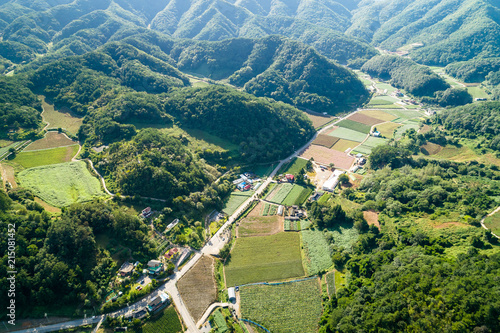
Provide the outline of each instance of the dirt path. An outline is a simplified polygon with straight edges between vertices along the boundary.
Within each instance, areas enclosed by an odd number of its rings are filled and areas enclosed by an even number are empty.
[[[485,226],[484,222],[486,218],[493,215],[498,212],[500,212],[500,206],[499,206],[492,212],[482,218],[480,222],[482,227],[487,230],[491,230]],[[497,238],[500,239],[500,236],[497,235],[492,232],[492,235]]]

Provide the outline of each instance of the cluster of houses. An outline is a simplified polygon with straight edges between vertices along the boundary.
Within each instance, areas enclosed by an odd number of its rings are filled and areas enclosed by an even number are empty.
[[[146,317],[149,313],[154,314],[168,306],[170,303],[170,299],[169,295],[164,292],[160,292],[154,299],[149,302],[147,306],[132,313],[128,314],[123,318],[127,320],[138,319],[142,319]]]
[[[285,217],[285,220],[296,221],[300,220],[302,218],[306,217],[306,211],[300,208],[296,205],[292,205],[294,206],[290,207],[288,216]]]
[[[256,190],[261,186],[262,182],[262,180],[252,173],[247,172],[243,174],[241,174],[239,178],[233,181],[233,184],[237,186],[237,188],[241,191]]]
[[[148,268],[143,270],[143,274],[157,275],[163,271],[163,264],[161,261],[157,260],[150,260],[147,265]],[[136,267],[140,264],[138,261],[133,264],[127,261],[127,262],[123,263],[118,272],[118,274],[122,277],[126,277],[131,275]]]
[[[285,174],[284,176],[280,175],[280,180],[279,178],[278,183],[287,183],[285,182],[294,183],[295,181],[295,176],[292,174]]]

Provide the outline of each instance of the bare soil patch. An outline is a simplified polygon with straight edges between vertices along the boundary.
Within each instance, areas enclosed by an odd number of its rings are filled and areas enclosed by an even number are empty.
[[[284,217],[275,215],[276,216],[272,216],[248,217],[244,219],[239,223],[238,232],[238,237],[245,237],[266,236],[275,234],[283,231],[283,225]]]
[[[434,143],[428,142],[428,143],[420,147],[423,154],[428,155],[434,155],[439,153],[443,148],[443,147],[439,145]]]
[[[250,217],[256,217],[261,216],[261,213],[264,207],[265,203],[263,202],[259,202],[254,208],[247,216]]]
[[[340,140],[340,139],[336,137],[323,134],[319,134],[315,140],[314,139],[313,144],[330,148],[338,141]]]
[[[74,145],[76,143],[63,134],[55,132],[48,132],[44,138],[38,140],[33,142],[27,147],[26,147],[25,151],[31,151],[36,150],[53,148]]]
[[[358,113],[356,113],[349,117],[348,118],[348,119],[354,121],[367,125],[372,126],[380,123],[384,121],[364,114]]]
[[[432,128],[431,126],[424,124],[420,130],[419,131],[420,134],[424,134],[430,131]]]
[[[321,115],[314,115],[309,113],[305,113],[306,115],[311,121],[313,125],[316,129],[321,127],[330,122],[335,118],[331,116]]]
[[[365,211],[364,210],[363,215],[365,219],[369,225],[375,225],[380,231],[380,224],[378,220],[378,213],[374,211]]]
[[[45,210],[51,213],[53,213],[57,214],[61,213],[61,209],[50,205],[44,201],[37,197],[36,196],[34,201],[38,203],[42,206],[43,206]]]
[[[310,145],[306,150],[301,156],[302,157],[307,159],[314,158],[314,161],[326,165],[333,163],[336,168],[346,169],[350,169],[355,158],[348,155],[342,152],[333,149],[329,149],[325,147],[316,145]]]
[[[214,260],[209,256],[204,256],[178,281],[177,286],[181,296],[195,322],[199,321],[210,304],[216,301],[217,292],[216,283],[214,276]]]
[[[6,182],[7,180],[10,184],[12,188],[16,188],[18,186],[16,181],[15,178],[15,172],[13,167],[9,165],[5,164],[0,164],[2,178],[4,187],[5,187]]]

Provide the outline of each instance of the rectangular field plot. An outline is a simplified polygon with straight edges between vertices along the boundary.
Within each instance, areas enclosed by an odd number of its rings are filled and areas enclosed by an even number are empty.
[[[336,150],[340,152],[344,152],[348,149],[350,148],[351,149],[359,145],[359,142],[352,141],[343,139],[341,139],[331,148],[334,150]]]
[[[328,290],[328,294],[330,298],[335,294],[335,277],[334,272],[331,272],[326,274],[326,281]]]
[[[297,205],[301,205],[305,202],[312,192],[313,191],[311,188],[298,185],[295,184],[284,200],[282,202],[283,205],[288,206]]]
[[[417,130],[419,129],[419,125],[414,123],[407,123],[397,129],[394,135],[396,137],[394,138],[399,138],[409,129],[413,129]]]
[[[231,257],[229,262],[225,268],[226,282],[228,286],[233,286],[256,282],[275,281],[296,277],[304,276],[300,252],[300,241],[298,233],[286,233],[282,232],[271,236],[237,238],[235,245],[231,253]]]
[[[340,138],[340,139],[344,139],[353,141],[362,142],[366,137],[366,133],[364,133],[354,130],[340,127],[335,130],[328,134],[328,135]]]
[[[376,124],[383,122],[384,121],[377,118],[375,118],[358,112],[352,115],[353,116],[348,117],[348,119],[354,121],[370,126],[370,127]]]
[[[29,151],[43,149],[53,148],[66,146],[73,145],[77,144],[66,136],[66,135],[51,131],[51,132],[46,133],[45,137],[41,139],[35,141],[25,148],[24,151]]]
[[[284,223],[284,231],[300,231],[301,229],[301,221],[295,221],[285,220]]]
[[[397,118],[397,117],[384,111],[378,110],[364,110],[357,112],[357,113],[369,116],[375,118],[385,121],[391,121]]]
[[[361,146],[358,146],[352,150],[352,153],[355,154],[361,153],[363,155],[367,155],[371,154],[372,150],[372,147],[367,146],[363,145],[359,145]]]
[[[307,159],[313,158],[317,162],[325,165],[329,165],[330,163],[334,163],[335,167],[345,169],[349,169],[354,161],[354,157],[352,157],[342,152],[338,151],[334,149],[329,149],[325,147],[314,145],[310,145],[307,149],[301,156]],[[355,144],[358,145],[358,143]]]
[[[331,148],[339,139],[339,138],[323,134],[319,134],[315,140],[314,139],[313,144],[326,147],[327,148]]]
[[[142,328],[142,333],[155,333],[159,332],[166,333],[173,333],[182,332],[182,326],[176,311],[173,304],[166,309],[155,315],[149,320],[147,322]]]
[[[293,186],[293,184],[287,183],[282,183],[284,184],[280,184],[271,192],[269,194],[266,198],[266,200],[274,203],[281,204],[283,200],[287,197],[288,193],[292,190]]]
[[[293,160],[288,163],[283,165],[278,171],[278,174],[296,174],[307,165],[307,160],[295,157]]]
[[[392,122],[388,122],[386,123],[380,124],[376,126],[376,128],[382,135],[383,136],[387,138],[392,138],[395,131],[398,127],[402,126],[403,125]]]
[[[241,305],[241,312],[242,318],[251,320],[261,325],[271,332],[276,333],[314,333],[318,331],[318,323],[322,313],[321,296],[321,288],[318,279],[315,278],[304,281],[287,283],[278,285],[265,285],[245,286],[240,289]]]
[[[311,121],[314,128],[317,129],[322,127],[335,119],[335,117],[322,115],[313,115],[309,113],[305,113],[305,114]]]
[[[239,223],[238,232],[238,237],[261,236],[270,235],[275,234],[282,231],[282,227],[281,218],[278,216],[262,216],[260,217],[255,216],[251,217],[247,217]]]
[[[411,119],[414,118],[420,118],[424,117],[424,114],[418,111],[414,110],[387,110],[387,113],[389,113],[393,115],[397,118]]]
[[[385,145],[388,141],[387,139],[375,137],[370,137],[362,144],[365,146],[371,147],[373,148],[380,145]]]
[[[331,254],[330,250],[329,245],[326,240],[322,231],[316,230],[304,230],[301,232],[304,256],[304,262],[306,269],[308,275],[313,275],[319,273],[320,271],[328,269],[333,263],[331,258]]]
[[[338,123],[337,124],[338,126],[367,134],[370,133],[371,126],[358,122],[349,119],[345,119]]]
[[[56,207],[62,207],[67,206],[73,203],[89,201],[104,194],[101,189],[101,185],[98,179],[92,176],[87,169],[85,162],[74,162],[37,167],[25,170],[18,174],[18,178],[22,187],[29,188],[37,196],[47,203]]]
[[[19,153],[13,161],[19,164],[25,168],[30,168],[39,166],[55,164],[67,162],[71,161],[78,151],[79,147],[78,145],[72,145],[70,146],[62,147],[42,150],[32,151],[28,151]]]
[[[253,195],[254,191],[238,192],[240,191],[236,192],[233,192],[225,203],[223,210],[223,212],[227,214],[228,215],[232,215],[239,207],[242,204],[252,195]]]

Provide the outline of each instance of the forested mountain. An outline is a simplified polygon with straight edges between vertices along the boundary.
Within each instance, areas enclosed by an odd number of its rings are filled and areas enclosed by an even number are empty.
[[[476,57],[493,57],[498,56],[500,49],[500,27],[498,18],[500,13],[499,3],[495,1],[475,0],[446,0],[442,1],[428,0],[393,0],[389,1],[363,1],[358,9],[353,12],[352,26],[347,29],[346,34],[362,38],[381,48],[395,51],[402,46],[420,42],[423,46],[410,51],[410,55],[416,62],[432,65],[446,65],[453,62],[467,60]]]

